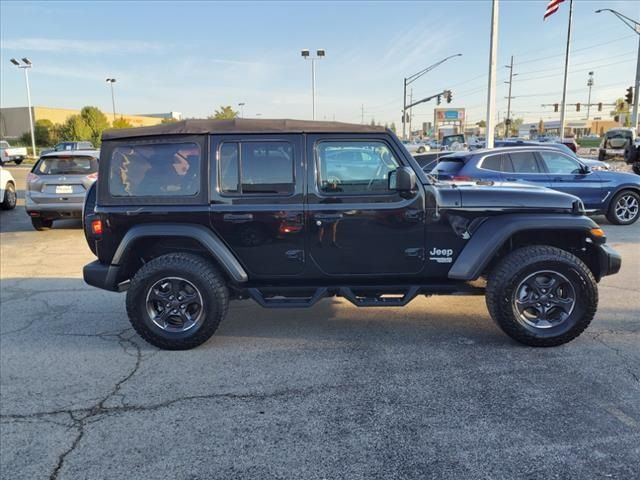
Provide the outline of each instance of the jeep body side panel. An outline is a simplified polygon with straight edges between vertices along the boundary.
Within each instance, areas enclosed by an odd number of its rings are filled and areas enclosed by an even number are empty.
[[[483,270],[492,259],[501,246],[516,233],[529,230],[542,231],[548,231],[550,236],[561,231],[577,230],[584,231],[586,236],[591,228],[597,228],[597,224],[588,217],[557,214],[505,214],[489,218],[481,224],[473,234],[449,270],[448,277],[455,280],[473,280],[479,277]]]
[[[210,135],[210,201],[209,210],[210,226],[221,239],[229,246],[252,279],[295,276],[302,275],[305,267],[305,228],[303,212],[305,176],[302,134],[266,134]],[[238,181],[238,191],[225,191],[232,176]],[[231,163],[237,165],[237,175],[228,176]]]

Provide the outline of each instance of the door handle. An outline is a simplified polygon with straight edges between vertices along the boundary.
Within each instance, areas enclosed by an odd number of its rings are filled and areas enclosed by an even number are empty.
[[[238,223],[249,222],[253,220],[253,214],[249,213],[245,213],[247,214],[224,214],[223,219],[225,221],[236,223]]]
[[[506,181],[513,182],[517,181],[517,179],[515,178],[506,178]]]

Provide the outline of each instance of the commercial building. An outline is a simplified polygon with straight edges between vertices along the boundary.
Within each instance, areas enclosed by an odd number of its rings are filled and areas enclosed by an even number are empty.
[[[15,139],[19,137],[30,130],[29,121],[29,112],[28,107],[12,107],[8,108],[0,108],[0,138],[5,139]],[[47,107],[35,106],[31,108],[34,122],[46,119],[55,124],[62,124],[71,116],[80,114],[80,110]],[[167,114],[139,115],[117,114],[116,118],[123,118],[136,127],[143,126],[158,125],[164,118],[174,118],[174,115],[182,116],[176,112],[171,112]],[[109,121],[113,122],[113,114],[108,112],[104,112]]]
[[[568,121],[565,126],[565,132],[579,138],[586,135],[595,135],[602,136],[607,130],[620,127],[619,123],[611,119],[609,120],[595,119],[593,120]],[[539,122],[534,123],[523,123],[519,129],[519,137],[528,138],[538,135],[538,130]],[[560,125],[560,121],[549,121],[544,123],[544,134],[551,135],[559,136]]]

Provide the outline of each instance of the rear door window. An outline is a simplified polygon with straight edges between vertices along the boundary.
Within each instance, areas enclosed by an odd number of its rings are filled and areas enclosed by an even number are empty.
[[[109,177],[109,190],[112,195],[118,197],[161,197],[194,196],[198,194],[200,190],[201,153],[199,145],[195,143],[175,143],[171,144],[147,144],[121,145],[114,148],[111,154]]]
[[[513,167],[514,172],[519,173],[531,174],[536,173],[541,173],[534,153],[532,152],[517,152],[515,153],[510,153],[509,155],[511,159]]]
[[[276,141],[245,141],[241,142],[226,142],[221,145],[219,152],[219,183],[221,193],[231,195],[256,195],[260,194],[279,195],[288,195],[294,193],[294,161],[293,146],[290,142]]]
[[[464,160],[459,157],[448,157],[448,158],[441,160],[434,168],[431,173],[437,175],[441,175],[452,176],[456,174],[461,170],[464,165]]]
[[[97,159],[92,157],[74,156],[49,156],[40,159],[34,169],[34,172],[41,175],[87,175],[97,172],[98,166]]]

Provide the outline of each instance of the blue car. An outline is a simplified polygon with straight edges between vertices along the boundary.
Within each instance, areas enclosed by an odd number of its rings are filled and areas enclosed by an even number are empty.
[[[588,212],[592,214],[605,214],[611,223],[621,225],[628,225],[637,221],[640,216],[640,177],[632,174],[608,171],[596,171],[578,159],[556,148],[539,146],[531,147],[523,146],[476,150],[472,152],[458,152],[442,157],[430,173],[441,180],[465,181],[486,180],[505,182],[525,182],[554,189],[577,196],[582,200]]]

